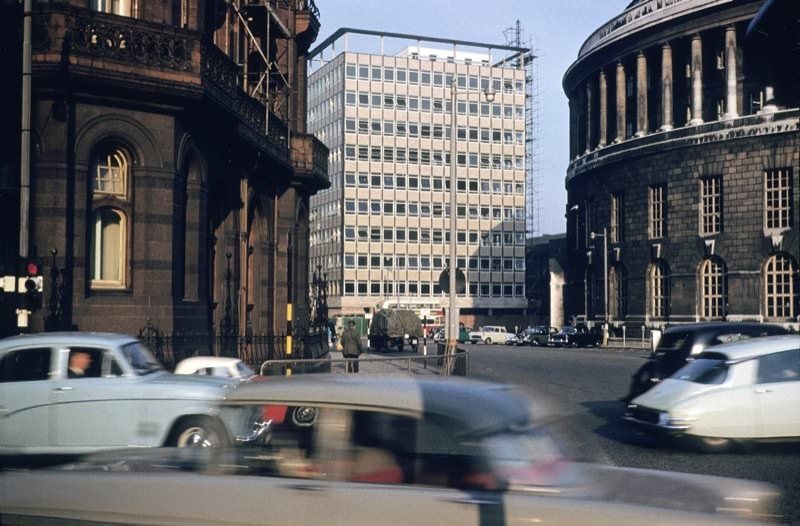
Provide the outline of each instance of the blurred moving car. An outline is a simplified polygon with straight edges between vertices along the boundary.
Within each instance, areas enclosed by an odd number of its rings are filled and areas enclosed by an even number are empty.
[[[134,337],[119,334],[66,332],[23,335],[0,340],[0,454],[43,453],[74,453],[133,446],[184,446],[195,445],[214,446],[228,444],[228,433],[217,414],[218,403],[235,383],[228,379],[207,377],[174,375],[165,370],[142,343]],[[84,354],[89,363],[83,377],[69,377],[70,356]]]
[[[58,469],[0,472],[3,518],[23,518],[32,524],[41,519],[100,523],[193,525],[200,524],[252,525],[259,524],[334,525],[412,524],[420,526],[539,523],[573,525],[657,524],[661,525],[758,523],[773,511],[779,497],[771,486],[755,482],[697,475],[571,463],[562,457],[550,436],[533,420],[530,401],[509,387],[466,380],[324,375],[281,377],[271,382],[245,382],[228,396],[221,410],[228,427],[248,446],[222,449],[139,450],[90,456]],[[302,426],[290,421],[279,409],[293,406],[304,407],[315,416]],[[144,503],[131,514],[131,499]],[[259,435],[261,444],[249,439]]]
[[[602,328],[597,325],[591,328],[584,325],[573,326],[564,326],[561,331],[551,335],[548,341],[548,345],[563,347],[567,346],[580,347],[598,346],[602,341]]]
[[[546,346],[548,343],[551,335],[555,334],[559,331],[555,327],[543,326],[535,326],[526,328],[518,334],[518,345],[542,346]]]
[[[513,333],[509,333],[504,326],[481,326],[478,330],[469,332],[469,339],[471,343],[482,343],[487,344],[496,343],[503,344],[511,337]]]
[[[645,392],[661,380],[669,377],[686,364],[687,359],[697,355],[709,347],[742,339],[771,335],[786,334],[787,330],[783,326],[751,322],[708,322],[673,326],[666,329],[661,335],[655,348],[647,360],[632,376],[629,392],[622,400],[626,402]]]
[[[625,416],[627,421],[650,432],[665,436],[687,438],[692,444],[711,451],[728,449],[733,441],[768,440],[800,440],[800,335],[785,335],[745,340],[714,347],[697,355],[674,374],[632,401]]]

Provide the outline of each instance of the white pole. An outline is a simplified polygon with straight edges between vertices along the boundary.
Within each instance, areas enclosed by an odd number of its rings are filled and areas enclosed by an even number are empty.
[[[456,197],[457,177],[456,162],[457,164],[456,141],[457,130],[456,119],[456,99],[457,77],[454,73],[451,85],[451,122],[450,171],[450,252],[449,275],[449,305],[446,353],[454,355],[458,341],[458,313],[456,287],[456,270],[457,266],[456,241],[456,211],[457,201]]]

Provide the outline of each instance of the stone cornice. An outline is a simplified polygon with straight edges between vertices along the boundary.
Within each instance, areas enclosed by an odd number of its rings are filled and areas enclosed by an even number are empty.
[[[670,150],[704,145],[760,136],[800,132],[800,110],[792,109],[768,114],[748,116],[730,121],[719,121],[697,126],[690,126],[652,134],[639,138],[633,138],[592,151],[573,160],[568,167],[566,179],[567,184],[575,177],[584,173],[621,160]]]
[[[590,35],[580,49],[578,56],[578,60],[597,49],[628,35],[678,17],[701,11],[712,5],[716,7],[726,4],[733,3],[734,0],[651,0],[638,3],[606,23]]]

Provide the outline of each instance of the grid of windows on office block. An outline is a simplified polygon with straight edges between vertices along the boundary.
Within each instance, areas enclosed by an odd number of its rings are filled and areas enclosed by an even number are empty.
[[[509,67],[495,67],[479,56],[452,58],[452,52],[440,55],[409,53],[393,56],[343,52],[312,73],[309,90],[309,127],[330,149],[329,167],[332,186],[312,198],[311,242],[313,263],[327,269],[331,279],[329,295],[368,297],[371,305],[392,297],[442,296],[438,276],[449,266],[451,235],[455,236],[457,264],[464,271],[468,284],[462,297],[472,300],[471,306],[488,306],[525,307],[525,101],[524,70]],[[450,214],[456,214],[457,230],[451,233]],[[451,188],[451,165],[456,165],[455,189]],[[451,191],[456,191],[456,209],[451,211]],[[491,102],[483,94],[490,89],[496,94]],[[453,102],[451,84],[455,83],[456,98]]]

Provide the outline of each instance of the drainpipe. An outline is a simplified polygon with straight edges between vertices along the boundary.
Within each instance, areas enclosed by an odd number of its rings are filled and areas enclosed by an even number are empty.
[[[23,25],[22,87],[21,128],[20,188],[20,222],[19,255],[23,261],[29,254],[29,225],[30,203],[30,149],[31,95],[32,47],[31,43],[32,25],[31,17],[32,5],[32,0],[24,0]]]

